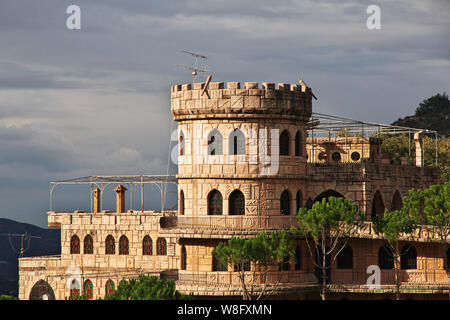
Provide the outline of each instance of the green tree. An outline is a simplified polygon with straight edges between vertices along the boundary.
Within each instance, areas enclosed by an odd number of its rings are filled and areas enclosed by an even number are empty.
[[[256,299],[260,299],[266,292],[267,287],[269,267],[276,263],[282,263],[286,258],[290,259],[294,259],[294,252],[292,248],[292,241],[289,234],[282,230],[273,232],[269,235],[265,232],[258,233],[255,237],[247,239],[240,237],[234,237],[226,242],[221,242],[213,251],[213,255],[223,265],[236,267],[240,281],[244,300],[252,300],[254,297],[254,285],[257,273],[264,284],[262,289]],[[250,282],[247,281],[249,274],[244,266],[247,264],[253,265]],[[275,290],[279,282],[277,282],[272,290]]]
[[[159,279],[155,276],[148,276],[140,275],[138,279],[134,279],[124,280],[119,283],[117,290],[113,293],[105,296],[105,300],[176,300],[189,299],[192,297],[181,294],[175,289],[175,282],[172,280],[164,281]]]
[[[450,266],[447,265],[447,249],[449,248],[450,234],[450,182],[446,182],[441,184],[433,185],[423,191],[414,189],[409,191],[409,198],[405,198],[405,206],[406,210],[415,216],[417,220],[433,230],[438,236],[443,247],[444,257],[444,270],[450,270]],[[449,290],[450,288],[450,271],[449,273]],[[450,289],[449,291],[449,300],[450,298]]]
[[[320,202],[315,202],[311,209],[300,208],[297,216],[299,224],[298,228],[291,227],[292,232],[299,233],[305,236],[307,245],[314,265],[322,271],[322,285],[321,296],[322,300],[326,300],[327,289],[326,272],[332,265],[326,261],[332,261],[329,259],[335,251],[334,261],[347,243],[350,236],[360,225],[364,218],[357,205],[352,205],[350,200],[344,198],[332,197],[325,198]],[[309,238],[313,241],[315,256],[311,247]],[[316,257],[321,258],[321,261],[317,261]]]
[[[399,270],[400,256],[406,252],[402,253],[399,247],[399,242],[401,237],[407,234],[412,234],[417,225],[417,219],[415,213],[408,210],[408,204],[401,209],[392,211],[385,210],[384,216],[378,216],[373,219],[374,226],[376,231],[383,236],[389,254],[394,258],[394,271],[396,290],[396,299],[400,300],[400,287]]]

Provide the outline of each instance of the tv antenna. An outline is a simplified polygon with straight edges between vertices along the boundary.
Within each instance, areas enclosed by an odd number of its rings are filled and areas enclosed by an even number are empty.
[[[193,75],[193,81],[194,83],[199,72],[200,73],[204,73],[208,72],[207,67],[207,56],[201,54],[188,51],[184,50],[181,50],[181,52],[186,53],[191,55],[195,58],[194,65],[190,66],[182,64],[177,64],[177,66],[185,68],[189,70],[191,70],[191,74]],[[200,68],[199,63],[199,59],[201,59],[205,60],[204,64],[205,66]]]
[[[8,236],[11,247],[14,252],[19,255],[20,258],[23,257],[24,252],[28,250],[30,243],[31,239],[34,238],[38,238],[40,239],[41,237],[31,235],[26,232],[23,234],[9,234],[11,233],[5,234],[0,234],[1,235],[6,235]],[[16,249],[11,239],[11,237],[21,237],[21,241],[20,250]],[[24,244],[25,242],[25,246],[24,248]]]

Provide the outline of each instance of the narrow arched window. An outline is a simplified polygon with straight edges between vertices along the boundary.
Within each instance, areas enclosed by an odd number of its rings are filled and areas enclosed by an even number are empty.
[[[223,151],[223,140],[222,135],[216,128],[209,133],[208,138],[208,154],[211,155],[222,155]]]
[[[417,269],[417,252],[414,246],[407,244],[401,249],[401,258],[400,256],[401,264],[401,269]]]
[[[106,238],[105,243],[105,254],[115,254],[115,240],[113,236],[112,235],[108,235]]]
[[[296,195],[296,215],[301,207],[302,201],[302,194],[301,190],[299,190]]]
[[[381,216],[384,214],[385,208],[383,200],[380,192],[377,190],[374,195],[372,203],[371,218],[373,219],[377,216]]]
[[[337,269],[353,269],[353,252],[352,248],[348,245],[345,245],[345,246],[339,253],[337,257]]]
[[[85,297],[86,296],[90,301],[93,297],[93,285],[91,281],[92,280],[86,279],[88,280],[85,280],[83,289]]]
[[[238,129],[235,129],[230,133],[229,138],[229,154],[234,155],[240,155],[245,154],[245,137],[242,131]]]
[[[70,253],[73,254],[79,254],[80,252],[80,240],[78,236],[77,235],[73,235],[71,238],[70,243]]]
[[[142,243],[143,249],[143,255],[151,255],[153,254],[152,245],[152,240],[150,236],[148,235],[146,235],[143,239]]]
[[[86,235],[84,239],[84,254],[93,254],[93,239],[90,235]]]
[[[280,201],[280,211],[281,215],[290,215],[290,204],[291,200],[289,191],[287,190],[286,190],[281,194]]]
[[[401,196],[398,190],[396,190],[393,197],[391,209],[392,211],[396,210],[400,210],[403,206],[403,204]]]
[[[122,235],[119,240],[119,255],[128,255],[129,253],[129,242],[128,238],[124,235]]]
[[[185,146],[184,141],[184,135],[183,131],[180,131],[179,142],[179,155],[182,156],[184,155]]]
[[[285,130],[280,134],[279,141],[279,145],[280,155],[283,156],[288,156],[290,152],[289,143],[289,132],[286,130]]]
[[[300,131],[297,131],[296,135],[295,136],[295,156],[298,156],[302,155],[302,136]]]
[[[382,269],[393,269],[394,267],[394,261],[393,254],[390,248],[385,244],[386,245],[381,246],[378,251],[378,266]]]
[[[222,196],[220,192],[218,190],[214,189],[209,193],[208,198],[208,215],[222,215],[222,207],[223,205],[222,200]]]
[[[80,295],[80,284],[77,279],[73,279],[70,285],[70,297],[71,299],[75,299],[79,297]]]
[[[114,280],[108,279],[110,280],[107,280],[105,287],[105,293],[106,295],[111,294],[113,294],[115,291],[115,285],[113,281]]]
[[[301,264],[302,260],[301,255],[301,250],[300,245],[297,245],[295,251],[295,259],[296,257],[295,266],[295,270],[301,270]]]
[[[180,190],[179,208],[179,213],[180,215],[184,215],[185,211],[185,199],[183,190]]]
[[[244,215],[245,213],[245,198],[243,194],[240,190],[235,190],[230,194],[229,201],[229,215]]]
[[[164,238],[158,238],[157,241],[156,246],[157,244],[157,255],[167,255],[167,246],[166,239]]]
[[[280,272],[281,271],[288,271],[290,267],[290,261],[289,257],[284,257],[281,262],[280,262],[278,266]]]
[[[187,262],[187,257],[186,250],[185,246],[181,246],[180,259],[180,266],[181,270],[186,270]]]
[[[305,208],[310,209],[312,209],[313,204],[313,200],[310,198],[308,198],[305,205]]]

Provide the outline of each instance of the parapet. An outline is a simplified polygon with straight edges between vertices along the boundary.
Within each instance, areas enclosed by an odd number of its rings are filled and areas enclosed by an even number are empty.
[[[198,83],[177,85],[171,87],[171,111],[176,121],[185,120],[222,118],[254,118],[291,119],[303,121],[308,121],[312,111],[312,96],[311,89],[301,84],[278,83],[277,88],[275,83],[263,82],[260,88],[258,82],[245,82],[242,87],[240,82],[211,82],[205,90],[205,82]]]

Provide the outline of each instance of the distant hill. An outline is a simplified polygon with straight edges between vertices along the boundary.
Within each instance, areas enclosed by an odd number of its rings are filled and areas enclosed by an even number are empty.
[[[9,219],[0,218],[0,294],[11,295],[17,297],[18,293],[18,254],[13,250],[20,251],[21,237],[9,237],[8,234],[22,234],[27,233],[31,235],[40,237],[40,239],[31,239],[28,249],[24,253],[24,257],[48,255],[60,254],[61,250],[60,241],[60,229],[44,229],[30,224],[17,222]],[[26,248],[26,240],[24,246]],[[11,238],[12,246],[10,242]]]
[[[408,116],[404,118],[401,118],[391,124],[394,125],[435,130],[440,134],[446,136],[450,136],[450,101],[445,92],[442,94],[437,94],[419,104],[413,116]]]

